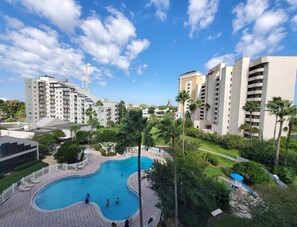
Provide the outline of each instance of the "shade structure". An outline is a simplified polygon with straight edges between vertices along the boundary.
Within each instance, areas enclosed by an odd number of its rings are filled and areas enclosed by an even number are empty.
[[[242,181],[243,180],[243,176],[240,175],[236,173],[231,173],[230,176],[232,178],[235,180]]]

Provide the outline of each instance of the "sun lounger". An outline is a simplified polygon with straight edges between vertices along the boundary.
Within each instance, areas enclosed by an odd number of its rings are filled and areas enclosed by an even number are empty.
[[[41,183],[40,182],[40,180],[36,179],[32,177],[31,179],[30,177],[30,181],[35,184]]]
[[[23,192],[26,191],[28,191],[32,188],[27,188],[22,185],[21,185],[17,187],[19,188],[19,190]]]
[[[30,188],[34,186],[34,184],[32,184],[26,181],[23,181],[23,184],[21,184],[25,187],[29,187]]]
[[[77,169],[83,169],[85,167],[83,165],[79,165],[78,164]]]

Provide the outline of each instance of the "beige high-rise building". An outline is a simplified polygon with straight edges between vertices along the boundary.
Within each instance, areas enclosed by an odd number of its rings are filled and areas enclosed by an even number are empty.
[[[203,129],[215,131],[221,135],[228,134],[238,134],[246,137],[250,137],[249,132],[240,130],[240,126],[246,122],[249,124],[249,113],[246,113],[242,108],[247,101],[257,101],[260,105],[260,111],[252,113],[252,126],[260,129],[261,134],[266,140],[273,137],[275,117],[268,112],[266,106],[268,102],[273,97],[280,97],[294,102],[294,97],[297,67],[297,56],[266,56],[252,61],[248,58],[242,58],[237,60],[233,66],[227,66],[220,64],[212,68],[206,76],[205,83],[199,84],[200,90],[194,88],[199,86],[191,88],[191,94],[199,94],[198,96],[193,96],[193,98],[201,98],[204,102],[209,104],[210,108],[208,111],[204,110],[204,118],[199,117],[195,113],[195,119],[194,126]],[[188,86],[182,86],[180,81],[179,91],[188,89]],[[205,97],[200,95],[205,89]],[[180,78],[183,82],[183,73]],[[204,77],[201,73],[198,77]],[[259,134],[255,134],[252,136],[259,136]],[[178,110],[181,111],[180,105]]]
[[[179,92],[185,90],[189,93],[191,100],[195,101],[198,99],[204,99],[205,97],[205,87],[202,87],[204,86],[206,77],[201,73],[197,71],[191,71],[180,75],[179,82]],[[204,117],[204,112],[202,108],[201,110],[197,110],[195,113],[195,117],[193,118],[203,119]],[[178,116],[181,116],[182,112],[182,105],[183,104],[179,103],[178,108]],[[185,111],[189,111],[189,107],[190,103],[188,100],[184,105]]]

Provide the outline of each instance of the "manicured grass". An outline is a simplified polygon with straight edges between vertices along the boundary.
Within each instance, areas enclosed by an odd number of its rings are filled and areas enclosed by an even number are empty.
[[[24,177],[46,166],[47,166],[47,164],[42,162],[33,165],[27,168],[20,171],[15,172],[8,176],[0,180],[0,192],[4,191],[5,189],[9,187],[14,183],[18,181]]]
[[[217,156],[219,161],[219,164],[221,164],[227,167],[231,168],[236,162],[229,159],[223,157]]]
[[[211,177],[214,176],[220,176],[224,175],[224,173],[222,169],[222,167],[218,167],[210,165],[206,168],[206,174]]]
[[[210,227],[239,227],[237,226],[243,227],[247,227],[251,225],[249,220],[233,216],[228,215],[224,215],[226,216],[219,217],[212,221],[212,224],[210,224]]]
[[[214,142],[200,139],[196,139],[201,142],[201,146],[200,148],[207,150],[208,150],[219,153],[225,155],[235,158],[239,155],[239,151],[234,149],[228,150],[215,143]]]

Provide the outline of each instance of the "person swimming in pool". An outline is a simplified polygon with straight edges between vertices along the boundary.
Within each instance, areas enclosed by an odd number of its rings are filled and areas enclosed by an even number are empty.
[[[119,198],[117,196],[115,204],[119,204]]]
[[[106,207],[108,207],[110,203],[108,199],[106,201]]]

